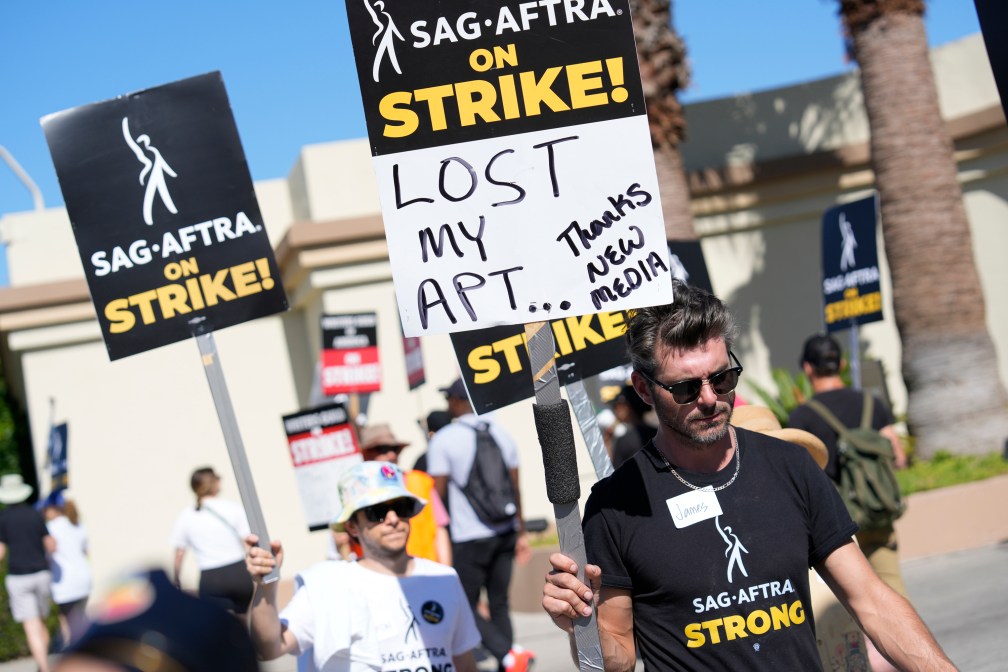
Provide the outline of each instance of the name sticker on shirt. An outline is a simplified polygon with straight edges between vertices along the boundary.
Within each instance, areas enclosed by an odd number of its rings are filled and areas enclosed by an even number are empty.
[[[722,511],[716,495],[709,486],[703,489],[693,491],[665,500],[675,525],[679,530],[699,522],[721,515]]]

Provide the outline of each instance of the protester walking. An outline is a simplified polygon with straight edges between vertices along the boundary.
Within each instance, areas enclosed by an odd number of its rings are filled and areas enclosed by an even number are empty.
[[[657,430],[655,426],[646,421],[645,417],[651,409],[640,397],[632,385],[626,383],[610,403],[613,413],[623,430],[613,438],[611,457],[614,470],[620,466],[651,440]]]
[[[857,528],[834,486],[805,449],[771,436],[730,426],[736,387],[743,369],[731,349],[737,330],[734,319],[719,298],[674,280],[672,304],[638,309],[628,321],[626,337],[634,371],[631,379],[640,397],[653,406],[660,424],[653,440],[620,468],[594,486],[586,504],[583,525],[590,587],[578,580],[573,560],[558,553],[551,556],[552,573],[547,574],[542,604],[557,625],[573,635],[573,617],[596,613],[606,670],[633,670],[639,648],[646,670],[822,670],[811,605],[808,568],[813,566],[889,661],[905,670],[955,670],[910,603],[880,580],[851,539]]]
[[[0,476],[0,501],[5,507],[0,513],[0,560],[7,559],[7,575],[5,581],[11,612],[15,621],[22,624],[30,652],[40,672],[48,672],[49,633],[44,621],[51,609],[51,576],[47,554],[56,552],[56,542],[49,534],[41,514],[25,502],[33,492],[33,487],[25,483],[19,473]]]
[[[811,383],[814,394],[810,401],[794,409],[788,420],[789,427],[809,431],[821,439],[830,453],[826,473],[840,487],[843,457],[839,449],[839,429],[830,424],[835,421],[846,428],[857,428],[864,422],[890,442],[892,454],[892,466],[899,470],[907,465],[906,455],[894,426],[895,420],[888,406],[881,400],[867,393],[848,388],[840,375],[845,364],[839,343],[830,335],[818,334],[810,337],[804,342],[801,358],[801,367]],[[883,581],[903,597],[908,598],[899,563],[898,542],[892,519],[873,526],[862,525],[856,536],[860,548]],[[869,644],[869,656],[874,672],[888,672],[895,669]],[[868,401],[871,413],[868,418],[862,418]],[[898,499],[898,490],[892,494]],[[892,485],[899,488],[894,479]]]
[[[63,646],[68,645],[80,635],[86,624],[84,610],[92,588],[92,575],[88,554],[88,538],[86,529],[81,523],[76,505],[72,500],[67,498],[61,489],[49,494],[42,504],[42,511],[48,531],[56,543],[56,550],[50,556],[50,568],[52,575],[52,597],[59,611],[59,623]]]
[[[449,387],[443,389],[453,421],[436,433],[429,443],[428,467],[440,496],[447,501],[451,518],[450,529],[454,565],[474,613],[484,646],[498,661],[501,672],[526,672],[534,660],[533,653],[514,643],[508,596],[514,561],[525,562],[531,554],[524,528],[519,485],[519,466],[517,446],[511,436],[497,424],[474,414],[462,380],[457,378]],[[491,490],[510,490],[509,510],[501,511],[495,520],[485,520],[477,511],[477,505],[487,501],[472,502],[465,492],[478,463],[478,439],[482,429],[488,443],[497,445],[492,451],[500,468],[494,477],[499,481],[487,484]],[[482,590],[487,594],[489,618],[485,618],[477,609]]]
[[[245,568],[243,539],[251,532],[243,507],[233,502],[219,497],[221,477],[209,466],[194,470],[190,480],[190,486],[196,496],[195,506],[184,510],[176,520],[170,538],[175,551],[173,566],[175,586],[180,586],[181,569],[187,549],[193,550],[200,571],[199,590],[200,597],[213,601],[236,614],[244,614],[247,610],[254,588],[252,581]]]
[[[354,561],[326,561],[311,567],[296,578],[297,591],[282,612],[277,612],[277,582],[262,583],[262,578],[283,564],[282,542],[273,539],[269,550],[257,547],[256,535],[246,537],[246,563],[257,587],[251,610],[251,634],[260,659],[272,660],[286,654],[300,655],[320,672],[379,670],[452,670],[456,672],[477,672],[473,651],[480,637],[455,570],[430,560],[411,557],[405,550],[412,520],[427,503],[406,489],[402,471],[393,463],[372,461],[357,464],[341,476],[338,486],[342,512],[332,521],[332,527],[355,538],[362,547],[362,557]]]

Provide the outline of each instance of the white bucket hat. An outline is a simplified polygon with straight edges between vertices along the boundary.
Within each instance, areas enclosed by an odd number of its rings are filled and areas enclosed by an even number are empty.
[[[5,474],[0,479],[0,503],[7,505],[20,503],[27,499],[33,492],[33,487],[23,482],[21,474]]]
[[[344,523],[352,517],[355,512],[372,505],[397,499],[408,499],[414,502],[414,516],[427,504],[425,500],[408,491],[405,486],[403,473],[397,465],[387,462],[368,461],[357,464],[342,475],[339,481],[339,492],[342,509],[330,523],[331,528],[339,532],[344,532]]]

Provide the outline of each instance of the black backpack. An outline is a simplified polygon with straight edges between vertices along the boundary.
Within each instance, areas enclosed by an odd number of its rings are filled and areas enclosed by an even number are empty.
[[[516,498],[509,471],[499,446],[489,430],[488,423],[482,422],[473,428],[476,434],[476,449],[472,467],[466,484],[460,487],[476,514],[485,524],[494,525],[513,519],[517,512]]]
[[[894,459],[891,441],[871,427],[873,404],[873,395],[865,393],[861,425],[855,428],[846,428],[820,401],[808,400],[808,406],[828,423],[838,434],[837,444],[840,480],[839,491],[852,518],[864,530],[884,528],[888,527],[905,512],[906,504],[902,499],[893,464]]]

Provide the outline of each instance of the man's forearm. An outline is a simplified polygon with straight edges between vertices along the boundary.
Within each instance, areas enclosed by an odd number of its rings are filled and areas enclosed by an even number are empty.
[[[895,666],[902,670],[913,671],[935,671],[956,670],[955,666],[942,649],[920,617],[908,601],[892,591],[891,599],[887,601],[887,608],[864,620],[861,624],[867,634],[875,644],[880,653]]]
[[[277,582],[272,582],[268,584],[257,583],[250,610],[250,634],[257,653],[261,660],[273,660],[284,653],[284,646],[283,633],[276,604]]]

